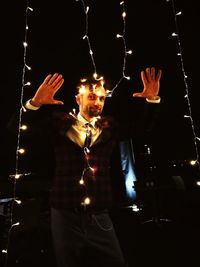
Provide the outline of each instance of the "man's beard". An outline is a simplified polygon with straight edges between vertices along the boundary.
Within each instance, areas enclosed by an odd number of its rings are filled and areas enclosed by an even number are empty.
[[[95,108],[90,107],[88,110],[88,115],[91,117],[96,117],[100,115],[101,115],[102,111],[101,109]]]

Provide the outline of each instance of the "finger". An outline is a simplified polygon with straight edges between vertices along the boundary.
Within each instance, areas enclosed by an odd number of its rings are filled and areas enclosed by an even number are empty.
[[[140,92],[136,93],[133,93],[133,97],[142,97],[142,93],[138,93]]]
[[[54,74],[48,81],[48,85],[52,85],[59,75],[58,73],[54,73]]]
[[[64,81],[63,77],[60,81],[59,79],[59,83],[58,81],[54,87],[54,91],[57,92],[64,82]]]
[[[141,77],[143,84],[146,84],[147,83],[147,79],[144,71],[141,71]]]
[[[146,68],[145,72],[144,73],[146,80],[146,82],[149,82],[151,79],[151,73],[150,68]]]
[[[159,81],[161,77],[162,73],[162,70],[158,70],[158,72],[156,76],[156,81]]]
[[[62,74],[58,75],[54,81],[53,81],[51,85],[54,87],[62,80],[63,76],[61,75]]]
[[[155,80],[155,69],[156,68],[152,67],[150,72],[151,78],[151,79]]]
[[[50,75],[47,75],[43,82],[43,84],[48,84],[48,83],[52,76],[52,74],[48,74]]]
[[[64,102],[59,100],[55,100],[54,99],[53,104],[60,105],[64,105]]]

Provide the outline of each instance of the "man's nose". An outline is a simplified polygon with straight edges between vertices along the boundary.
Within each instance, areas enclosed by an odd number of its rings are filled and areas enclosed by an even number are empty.
[[[100,98],[97,97],[95,101],[95,105],[102,105]]]

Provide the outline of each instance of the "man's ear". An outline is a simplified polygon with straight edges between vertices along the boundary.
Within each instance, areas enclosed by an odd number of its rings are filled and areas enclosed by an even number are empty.
[[[77,95],[75,96],[77,104],[80,105],[80,95]]]

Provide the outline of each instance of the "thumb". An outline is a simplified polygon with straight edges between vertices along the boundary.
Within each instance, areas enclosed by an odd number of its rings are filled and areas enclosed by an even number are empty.
[[[60,105],[64,105],[64,102],[59,100],[55,100],[54,99],[53,104]]]
[[[143,95],[144,94],[137,92],[139,93],[133,93],[133,97],[142,97]]]

